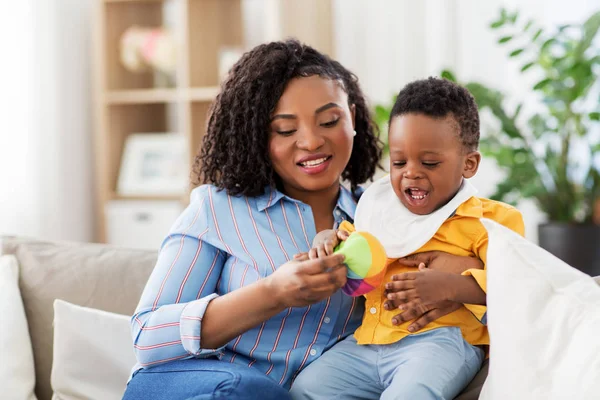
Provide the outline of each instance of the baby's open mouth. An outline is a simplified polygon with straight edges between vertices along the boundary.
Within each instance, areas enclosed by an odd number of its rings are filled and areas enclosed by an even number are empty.
[[[415,188],[406,188],[405,193],[413,199],[416,200],[424,200],[429,194],[429,192],[421,189]]]

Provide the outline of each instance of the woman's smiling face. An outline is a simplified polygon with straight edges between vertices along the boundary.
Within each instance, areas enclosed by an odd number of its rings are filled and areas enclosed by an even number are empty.
[[[311,76],[291,79],[279,101],[271,118],[269,140],[269,153],[273,168],[283,184],[283,189],[287,194],[300,191],[319,191],[326,190],[339,183],[340,176],[348,164],[353,147],[354,109],[348,103],[348,97],[342,86],[341,82],[317,76]]]

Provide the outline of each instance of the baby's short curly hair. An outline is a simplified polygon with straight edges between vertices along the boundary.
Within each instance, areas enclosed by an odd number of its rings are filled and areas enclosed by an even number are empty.
[[[269,155],[269,127],[272,114],[289,81],[298,77],[318,76],[339,81],[348,95],[348,103],[355,106],[355,129],[357,133],[348,165],[342,174],[342,178],[350,182],[353,189],[373,177],[382,154],[376,126],[373,122],[362,91],[359,86],[356,76],[335,61],[312,48],[295,40],[289,40],[260,45],[245,54],[233,67],[224,83],[210,111],[206,134],[194,162],[192,180],[193,184],[211,183],[233,195],[256,196],[262,194],[266,185],[276,185],[278,178],[273,169]]]
[[[478,108],[473,97],[467,89],[446,79],[430,77],[428,79],[418,80],[410,83],[401,90],[398,95],[390,116],[390,122],[395,117],[410,113],[421,114],[435,118],[444,118],[450,114],[455,120],[458,126],[460,140],[464,147],[469,151],[477,150],[480,136],[480,128]]]

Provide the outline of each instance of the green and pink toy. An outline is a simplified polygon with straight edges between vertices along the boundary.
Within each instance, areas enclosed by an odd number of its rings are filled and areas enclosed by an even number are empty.
[[[349,237],[335,248],[334,253],[339,253],[344,254],[347,268],[347,284],[342,288],[343,292],[351,296],[360,296],[369,292],[381,284],[384,278],[386,272],[387,260],[385,250],[380,242],[372,235],[366,232],[356,232],[351,233]]]

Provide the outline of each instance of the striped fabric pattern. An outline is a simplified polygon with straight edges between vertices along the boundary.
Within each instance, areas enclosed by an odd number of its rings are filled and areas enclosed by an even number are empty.
[[[201,328],[202,318],[209,302],[216,297],[253,283],[269,275],[299,252],[308,251],[316,232],[311,208],[302,202],[290,198],[273,188],[267,188],[262,196],[251,198],[230,196],[210,185],[204,185],[193,190],[190,204],[175,223],[163,244],[154,270],[147,284],[132,320],[132,332],[139,368],[184,358],[218,356],[221,360],[251,366],[258,369],[285,387],[289,387],[294,376],[323,352],[341,339],[354,332],[360,323],[364,308],[362,299],[349,297],[339,291],[327,300],[307,307],[288,309],[233,340],[221,349],[205,349],[201,347]],[[347,188],[342,188],[333,214],[337,225],[345,220],[352,221],[356,205],[355,199]]]

